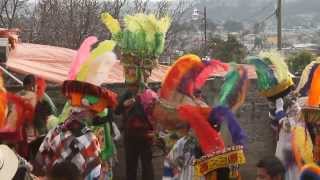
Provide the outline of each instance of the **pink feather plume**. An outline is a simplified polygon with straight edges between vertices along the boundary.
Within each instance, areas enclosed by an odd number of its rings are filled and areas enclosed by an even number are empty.
[[[222,62],[218,60],[211,60],[207,66],[203,69],[197,77],[195,83],[195,88],[197,89],[201,89],[201,88],[205,83],[206,81],[213,72],[222,71],[227,71],[229,68],[228,64]]]
[[[90,54],[91,46],[97,42],[99,40],[94,36],[88,36],[83,42],[78,50],[76,55],[73,60],[71,66],[68,76],[68,80],[73,80],[75,79],[77,74],[80,69],[81,66],[89,56]]]

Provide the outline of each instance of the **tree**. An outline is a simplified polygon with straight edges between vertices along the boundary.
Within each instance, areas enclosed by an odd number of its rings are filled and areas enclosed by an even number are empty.
[[[229,20],[225,22],[224,25],[223,24],[225,30],[229,32],[238,32],[242,30],[243,30],[243,24],[240,22],[235,21],[231,20]]]
[[[231,62],[242,63],[247,54],[246,48],[236,39],[236,37],[229,35],[227,40],[225,41],[218,37],[213,37],[209,39],[208,44],[208,49],[210,50],[209,55],[210,53],[211,58],[219,59],[225,62]]]
[[[0,24],[3,26],[21,27],[22,31],[21,33],[22,41],[43,44],[66,47],[67,48],[77,49],[85,38],[90,35],[96,36],[101,40],[110,38],[110,34],[103,24],[100,20],[100,13],[106,11],[121,22],[124,15],[138,13],[153,13],[159,18],[168,15],[172,18],[172,25],[169,29],[166,37],[165,54],[169,54],[174,51],[180,48],[186,38],[179,37],[181,28],[175,28],[182,20],[185,13],[192,8],[193,3],[189,0],[179,0],[175,1],[165,0],[154,1],[148,0],[136,0],[132,1],[126,0],[67,0],[46,0],[30,1],[26,4],[27,0],[0,0],[0,12],[2,16],[0,18]],[[9,17],[5,16],[7,11]]]
[[[296,75],[301,75],[301,74],[303,70],[306,66],[307,65],[312,61],[313,61],[315,57],[314,58],[313,54],[307,51],[303,50],[304,51],[297,52],[290,55],[289,56],[286,61],[287,61],[290,71]]]
[[[27,0],[1,0],[0,3],[0,25],[3,27],[12,28],[17,18],[16,19],[17,14],[22,7],[26,4]]]

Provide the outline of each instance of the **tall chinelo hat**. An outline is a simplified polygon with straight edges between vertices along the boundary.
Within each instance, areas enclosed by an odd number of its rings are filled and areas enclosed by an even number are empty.
[[[268,52],[262,52],[257,56],[249,57],[248,60],[250,64],[254,65],[256,69],[258,89],[259,89],[261,95],[268,98],[268,99],[273,100],[277,99],[277,98],[286,96],[291,90],[294,84],[292,79],[293,75],[289,71],[288,67],[283,56],[279,53],[275,51]]]
[[[135,81],[141,82],[145,82],[152,70],[157,64],[157,60],[164,50],[165,39],[166,35],[171,23],[171,19],[167,16],[160,19],[158,19],[152,14],[147,15],[145,14],[125,15],[124,20],[124,28],[121,29],[119,21],[115,19],[108,13],[104,13],[100,16],[103,22],[112,34],[112,38],[117,44],[121,51],[121,62],[124,68],[125,81],[131,83]]]

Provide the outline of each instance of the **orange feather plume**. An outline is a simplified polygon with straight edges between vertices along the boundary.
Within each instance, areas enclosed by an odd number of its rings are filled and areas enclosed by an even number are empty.
[[[179,58],[169,70],[162,84],[160,92],[160,98],[162,98],[166,99],[170,98],[175,90],[176,90],[185,74],[189,72],[191,69],[204,66],[204,65],[199,57],[195,55],[189,54],[190,55],[186,55]]]
[[[7,114],[8,110],[7,105],[7,99],[6,90],[4,86],[4,82],[2,74],[2,72],[0,72],[0,128],[4,126],[5,125],[5,121]]]
[[[319,107],[320,103],[320,95],[319,97],[320,89],[320,65],[316,70],[313,77],[311,85],[309,92],[308,105],[312,107]]]

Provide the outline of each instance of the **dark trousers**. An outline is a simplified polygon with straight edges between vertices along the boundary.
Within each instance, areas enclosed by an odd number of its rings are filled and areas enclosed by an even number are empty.
[[[139,159],[141,160],[142,170],[142,180],[153,180],[154,178],[153,168],[152,161],[152,155],[151,144],[146,139],[142,138],[130,137],[126,137],[125,140],[126,163],[126,179],[129,180],[137,180],[137,172]]]

